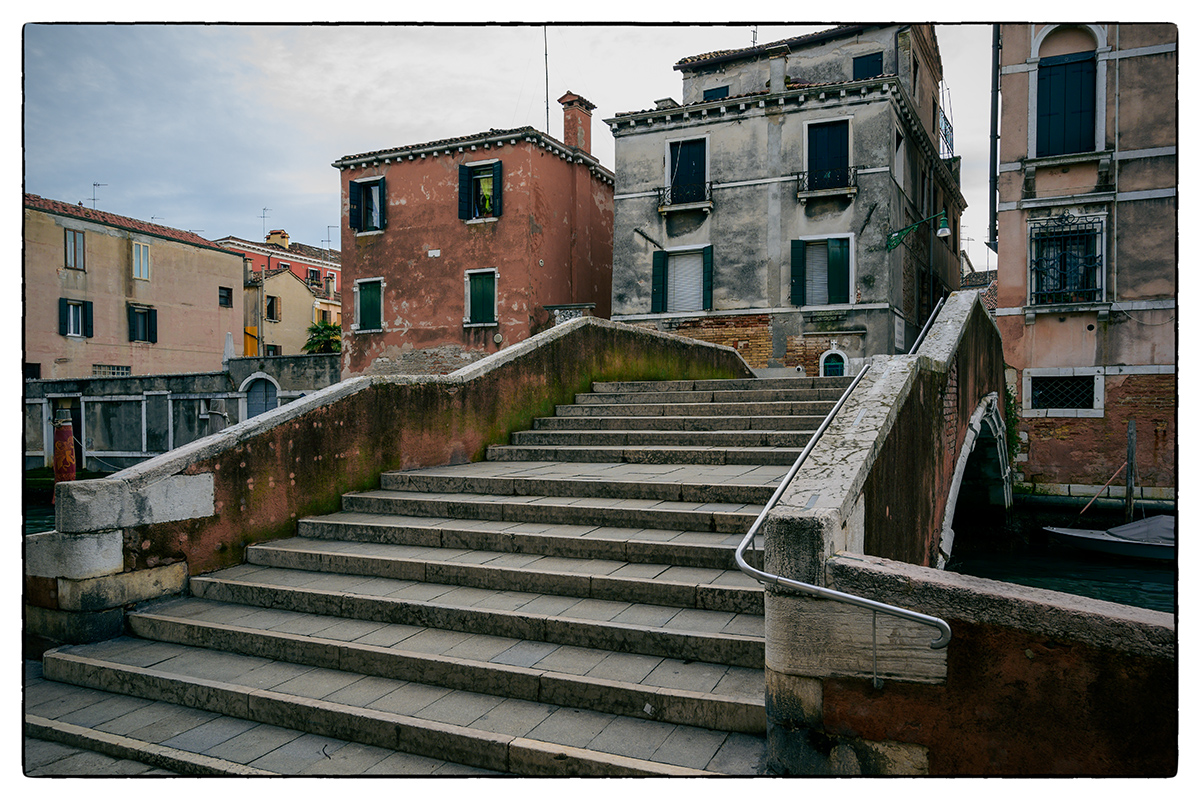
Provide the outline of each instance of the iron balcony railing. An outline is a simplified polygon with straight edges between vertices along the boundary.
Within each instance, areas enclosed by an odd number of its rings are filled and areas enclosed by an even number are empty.
[[[1032,254],[1031,263],[1031,304],[1037,305],[1100,302],[1103,296],[1100,280],[1102,261],[1100,242],[1104,225],[1100,219],[1081,219],[1065,213],[1031,225]]]
[[[798,194],[834,189],[848,189],[857,187],[857,166],[847,166],[838,168],[810,171],[797,173]]]
[[[745,556],[748,549],[754,548],[754,541],[768,514],[775,506],[831,423],[870,368],[869,362],[858,373],[820,425],[762,510],[735,551],[735,560],[740,570],[764,584],[783,586],[815,597],[837,601],[910,621],[935,629],[939,635],[929,646],[934,649],[944,648],[950,642],[951,630],[947,623],[939,618],[858,596],[764,572],[749,565]],[[910,351],[913,355],[924,340],[934,320],[944,303],[944,299],[939,302]]]
[[[662,187],[657,190],[660,207],[669,207],[673,205],[704,203],[712,203],[712,181],[701,183],[676,183],[670,186]]]

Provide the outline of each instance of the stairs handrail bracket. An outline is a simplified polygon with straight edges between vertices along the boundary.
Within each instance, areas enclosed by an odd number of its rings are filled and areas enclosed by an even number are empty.
[[[935,629],[939,635],[929,644],[933,650],[947,647],[951,637],[950,627],[943,619],[858,596],[772,574],[750,566],[745,557],[746,551],[754,546],[754,541],[769,514],[781,498],[820,439],[870,368],[869,361],[861,369],[822,422],[755,520],[735,551],[735,560],[740,570],[761,583],[793,590],[810,596],[837,601],[906,620]]]

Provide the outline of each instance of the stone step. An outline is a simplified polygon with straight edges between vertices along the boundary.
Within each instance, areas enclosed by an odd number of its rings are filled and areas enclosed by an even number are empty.
[[[263,609],[191,598],[149,605],[130,616],[130,632],[147,639],[196,646],[326,669],[342,669],[369,675],[534,702],[538,701],[649,720],[713,728],[717,730],[762,734],[765,724],[763,673],[759,670],[565,645],[535,643],[487,634],[466,634],[417,626],[351,621],[278,609]]]
[[[593,462],[581,463],[530,462],[527,467],[511,463],[480,462],[475,464],[382,473],[379,488],[387,490],[532,496],[597,497],[716,503],[766,504],[787,470],[778,466],[739,465],[734,467],[699,465],[693,467]]]
[[[745,431],[749,430],[798,431],[815,431],[824,419],[822,415],[790,416],[594,416],[569,416],[536,418],[533,422],[533,430],[648,430],[671,431]]]
[[[46,655],[44,666],[47,679],[186,706],[234,718],[346,739],[367,746],[445,760],[496,772],[524,775],[660,776],[718,774],[754,774],[761,760],[763,739],[743,734],[707,730],[439,687],[415,682],[161,642],[113,639],[102,653],[96,645],[67,647]]]
[[[497,521],[462,522],[448,518],[432,518],[350,512],[337,512],[328,516],[299,520],[297,535],[303,538],[484,551],[618,561],[638,564],[663,563],[675,566],[726,569],[735,569],[733,552],[743,537],[737,534],[675,530],[620,528],[589,525],[554,525]],[[751,559],[752,566],[759,566],[759,559]],[[762,553],[760,536],[759,545],[755,553]]]
[[[479,588],[430,582],[243,565],[190,579],[192,596],[228,603],[282,609],[362,621],[422,626],[466,633],[481,633],[540,642],[566,644],[756,668],[763,666],[763,615],[533,592]]]
[[[366,513],[482,520],[674,530],[705,531],[736,534],[748,531],[763,507],[757,504],[689,502],[634,498],[531,496],[396,491],[384,489],[343,495],[343,511]]]
[[[730,448],[769,447],[803,448],[815,431],[779,431],[773,430],[707,431],[610,430],[596,431],[590,430],[574,431],[534,430],[513,432],[510,436],[510,444],[515,446],[596,447],[622,447],[645,448],[681,447]]]
[[[385,544],[298,537],[254,545],[246,550],[246,563],[262,566],[489,589],[579,597],[756,614],[763,614],[761,585],[734,567],[730,551],[730,568],[693,567],[597,558],[584,558],[413,545]]]
[[[521,461],[544,461],[551,460],[586,463],[674,464],[685,465],[765,465],[791,466],[802,452],[803,447],[749,447],[663,446],[654,447],[622,446],[554,446],[494,445],[487,448],[487,460],[500,462]]]
[[[733,391],[775,389],[824,389],[833,388],[842,391],[852,383],[853,377],[826,378],[804,377],[786,377],[784,378],[767,378],[661,381],[607,382],[595,382],[592,387],[594,392],[612,392],[619,393],[639,391]]]
[[[751,403],[784,402],[813,402],[836,403],[843,393],[841,388],[801,388],[779,389],[748,388],[738,390],[692,391],[636,391],[618,392],[612,391],[581,393],[574,397],[575,404],[644,404]]]
[[[689,416],[712,417],[763,416],[816,416],[823,419],[835,404],[825,401],[748,402],[652,402],[648,401],[621,403],[604,402],[605,395],[595,395],[599,400],[585,404],[557,405],[554,414],[560,417],[626,416]]]

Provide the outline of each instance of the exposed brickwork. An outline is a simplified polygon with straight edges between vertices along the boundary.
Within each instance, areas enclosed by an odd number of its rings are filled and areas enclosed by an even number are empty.
[[[1029,437],[1023,448],[1028,460],[1022,464],[1025,483],[1076,484],[1100,486],[1106,482],[1126,459],[1128,420],[1135,419],[1137,431],[1137,486],[1175,487],[1176,391],[1176,377],[1172,375],[1133,375],[1105,378],[1105,416],[1098,418],[1022,418],[1021,430]]]
[[[806,375],[819,377],[821,356],[832,348],[832,336],[795,336],[788,337],[786,353],[784,361],[786,366],[795,366],[802,367]]]
[[[738,316],[708,316],[696,319],[669,320],[664,323],[664,331],[711,343],[729,346],[736,350],[752,368],[766,368],[772,353],[771,319],[767,314]]]

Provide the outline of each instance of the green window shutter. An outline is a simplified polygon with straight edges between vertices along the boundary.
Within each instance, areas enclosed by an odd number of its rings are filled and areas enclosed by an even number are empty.
[[[667,255],[665,251],[658,250],[653,252],[652,269],[652,286],[651,313],[663,313],[666,308]]]
[[[710,245],[704,248],[702,252],[703,262],[703,309],[710,310],[713,308],[713,247]]]
[[[363,330],[378,330],[382,328],[381,289],[381,284],[377,280],[365,283],[358,284],[358,300],[359,328]]]
[[[805,242],[801,240],[792,240],[791,245],[791,270],[790,297],[792,305],[799,306],[805,305],[805,286],[806,282],[805,267]]]
[[[356,231],[361,231],[363,226],[362,219],[362,189],[361,185],[354,181],[350,181],[348,185],[349,213],[349,228]]]
[[[494,272],[470,275],[470,323],[492,323],[496,321],[495,308],[495,295],[496,289]]]
[[[380,177],[378,181],[378,207],[377,212],[380,230],[386,228],[387,222],[386,213],[387,207],[385,178]]]
[[[147,317],[146,321],[147,325],[147,340],[152,343],[157,343],[157,311],[154,309],[150,309],[145,312]]]
[[[130,341],[136,341],[137,331],[137,310],[132,306],[127,306],[127,312],[129,332],[128,337]]]
[[[503,179],[501,162],[497,161],[492,165],[493,179],[493,217],[500,217],[502,213],[502,187]]]
[[[459,180],[458,213],[459,219],[468,220],[472,218],[471,213],[471,172],[469,168],[464,165],[459,165]]]
[[[831,239],[827,241],[828,253],[828,303],[833,304],[845,304],[850,302],[849,285],[849,241],[845,239]]]
[[[85,301],[83,305],[82,314],[83,335],[87,338],[92,338],[94,334],[93,321],[93,303],[90,301]]]
[[[68,335],[69,304],[67,298],[59,298],[59,335],[65,336]]]

